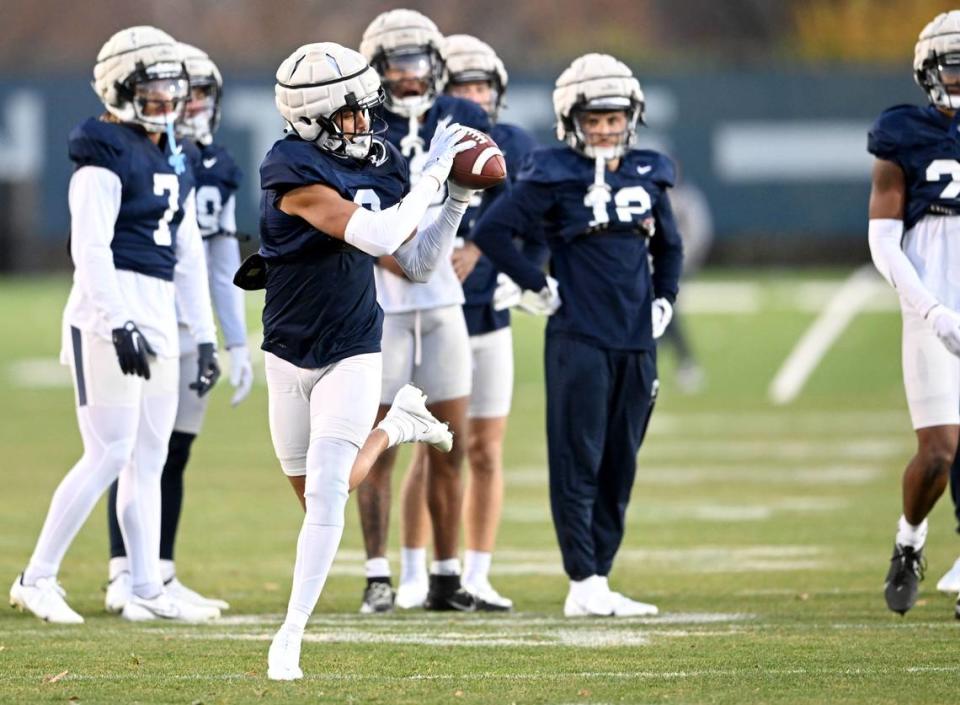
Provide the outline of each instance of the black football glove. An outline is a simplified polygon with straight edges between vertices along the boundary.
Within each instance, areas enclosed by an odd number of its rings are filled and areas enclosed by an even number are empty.
[[[202,343],[198,345],[198,375],[196,381],[190,384],[189,388],[195,390],[200,398],[203,396],[215,385],[221,374],[221,372],[215,347],[213,343]]]
[[[112,339],[123,374],[140,376],[146,379],[150,379],[150,373],[148,357],[156,353],[133,321],[127,321],[123,326],[112,330]]]

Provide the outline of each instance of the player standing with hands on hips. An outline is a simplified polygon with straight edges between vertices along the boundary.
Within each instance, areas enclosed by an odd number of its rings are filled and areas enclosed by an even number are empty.
[[[68,151],[77,168],[70,181],[71,255],[75,267],[74,282],[64,314],[62,359],[72,368],[84,454],[57,487],[30,563],[11,588],[10,603],[52,623],[76,623],[84,620],[68,606],[56,578],[64,554],[103,492],[120,476],[116,510],[129,558],[132,595],[122,609],[122,617],[133,620],[171,619],[200,620],[218,616],[218,609],[186,603],[165,591],[159,564],[161,498],[160,479],[177,410],[180,350],[177,309],[199,351],[190,386],[199,394],[207,392],[219,375],[215,346],[216,337],[201,239],[197,226],[193,176],[173,130],[188,97],[188,81],[177,42],[163,31],[141,25],[115,33],[100,50],[94,69],[94,87],[108,113],[85,121],[71,132]]]
[[[929,97],[929,106],[898,105],[882,113],[869,132],[868,149],[875,157],[869,206],[869,244],[874,265],[899,294],[903,321],[902,362],[905,392],[918,447],[902,478],[903,512],[898,523],[893,553],[885,582],[885,600],[890,610],[903,614],[915,605],[924,568],[923,550],[927,533],[927,517],[946,488],[952,465],[956,464],[960,426],[960,319],[960,235],[960,155],[957,112],[960,107],[960,10],[939,15],[923,29],[916,46],[914,64],[915,79]]]
[[[666,192],[674,183],[673,162],[657,152],[630,149],[645,106],[641,88],[627,66],[609,55],[589,54],[576,59],[558,78],[553,96],[558,136],[567,146],[534,151],[524,163],[511,191],[494,203],[473,228],[473,240],[498,268],[524,289],[536,292],[545,311],[550,314],[545,347],[549,476],[553,519],[570,585],[564,608],[565,616],[629,616],[657,614],[657,607],[636,601],[610,589],[607,578],[624,534],[625,514],[636,471],[636,459],[657,395],[656,341],[668,326],[682,265],[682,246]],[[541,220],[551,254],[551,277],[516,252],[513,237],[530,237]]]

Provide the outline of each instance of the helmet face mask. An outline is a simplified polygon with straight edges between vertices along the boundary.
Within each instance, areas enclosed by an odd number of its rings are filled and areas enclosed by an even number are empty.
[[[352,105],[345,106],[328,118],[318,118],[322,130],[316,141],[319,147],[338,156],[362,160],[371,157],[375,138],[386,133],[387,125],[380,116],[378,109],[384,100],[384,93],[382,88],[378,93]]]
[[[131,97],[130,101],[133,111],[133,121],[152,132],[164,132],[168,125],[176,123],[182,115],[189,93],[188,81],[184,75],[173,75],[163,78],[150,78],[150,70],[139,76],[135,75],[128,88]],[[156,75],[163,72],[152,72]]]
[[[491,75],[473,77],[466,74],[459,74],[456,80],[452,78],[447,84],[445,92],[450,95],[472,101],[484,108],[490,118],[495,120],[501,106],[503,93],[497,86],[497,81]]]
[[[923,65],[918,75],[918,81],[927,93],[930,100],[936,106],[950,110],[960,109],[960,52],[955,52],[942,55],[933,54]]]
[[[178,126],[178,132],[181,136],[191,138],[203,144],[208,144],[212,142],[213,135],[219,123],[220,112],[221,90],[218,84],[212,79],[191,79],[189,96]]]
[[[435,100],[443,74],[443,62],[437,50],[430,46],[414,46],[381,52],[371,64],[379,74],[386,93],[386,105],[391,111],[406,117],[413,115],[418,116],[430,108]]]
[[[629,105],[622,107],[586,105],[574,108],[571,115],[578,151],[588,156],[614,159],[622,155],[633,141],[636,125],[635,118],[631,123]]]
[[[418,117],[430,109],[442,87],[445,74],[445,64],[441,49],[443,38],[433,21],[415,10],[396,9],[379,14],[364,31],[359,50],[361,54],[378,73],[386,91],[386,107],[395,114],[409,118]]]

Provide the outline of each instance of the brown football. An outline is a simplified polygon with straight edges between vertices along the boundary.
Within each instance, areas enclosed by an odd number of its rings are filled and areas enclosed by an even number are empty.
[[[506,165],[502,152],[490,136],[478,130],[472,130],[460,141],[471,140],[478,142],[475,146],[456,155],[451,169],[450,178],[459,185],[467,188],[479,190],[489,188],[503,183],[507,176]]]

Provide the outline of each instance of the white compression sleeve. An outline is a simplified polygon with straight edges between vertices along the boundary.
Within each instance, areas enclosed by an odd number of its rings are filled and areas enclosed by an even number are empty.
[[[872,259],[878,271],[898,293],[918,314],[924,317],[939,303],[922,282],[916,270],[901,248],[901,242],[903,234],[903,221],[895,219],[870,219],[868,229],[869,245]]]
[[[241,262],[239,244],[236,238],[228,235],[214,235],[204,241],[211,296],[223,336],[225,345],[228,349],[246,344],[247,332],[245,322],[244,291],[233,284],[233,276]]]
[[[416,236],[402,245],[393,253],[401,268],[410,280],[421,283],[427,282],[443,252],[449,251],[452,240],[456,236],[463,216],[469,205],[469,201],[461,201],[448,197],[434,220],[427,226],[419,230]]]
[[[398,204],[381,211],[374,212],[361,207],[356,210],[347,222],[344,234],[345,241],[360,250],[376,257],[393,254],[417,227],[440,188],[441,184],[434,178],[421,178]]]
[[[75,269],[75,279],[111,329],[121,327],[130,317],[119,286],[111,248],[115,223],[120,209],[122,194],[122,185],[119,177],[113,172],[102,167],[84,166],[77,170],[70,180],[68,198],[71,220],[71,235],[70,250]]]
[[[216,334],[211,303],[204,249],[197,224],[195,195],[192,191],[185,200],[185,213],[177,231],[176,246],[177,263],[175,269],[175,281],[177,305],[183,319],[196,343],[216,343]]]

